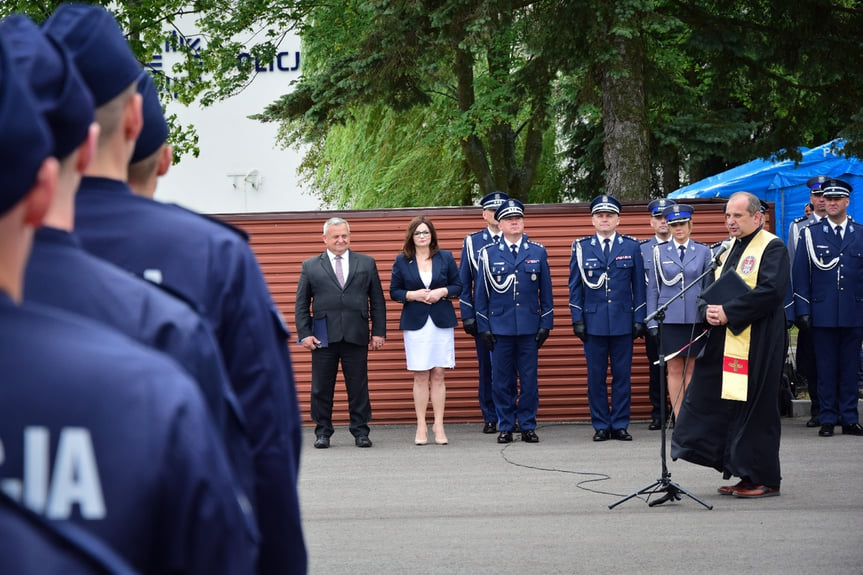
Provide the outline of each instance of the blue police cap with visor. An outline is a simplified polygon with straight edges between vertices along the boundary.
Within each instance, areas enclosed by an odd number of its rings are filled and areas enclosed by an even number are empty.
[[[123,32],[119,25],[110,13],[100,6],[77,4],[61,4],[42,26],[45,34],[59,43],[68,51],[86,84],[90,90],[97,108],[111,100],[137,81],[142,68],[132,52]]]
[[[38,173],[45,159],[50,156],[53,146],[53,139],[31,92],[22,75],[12,67],[9,47],[4,35],[0,33],[0,214],[4,214],[21,200],[32,188]]]
[[[665,208],[662,213],[665,217],[668,224],[682,223],[691,221],[694,210],[692,206],[684,204],[675,204]]]
[[[825,198],[836,198],[849,197],[852,191],[851,185],[841,180],[835,179],[829,179],[821,184],[821,190]]]
[[[498,207],[495,213],[495,219],[499,221],[511,217],[523,217],[524,213],[524,205],[517,199],[510,198]]]
[[[67,53],[59,46],[43,34],[35,23],[25,16],[16,13],[0,22],[0,32],[7,40],[13,65],[23,78],[27,78],[39,110],[48,124],[54,140],[53,156],[62,160],[77,148],[86,138],[94,117],[94,104],[89,91]]]
[[[647,210],[653,217],[662,215],[664,210],[668,207],[675,205],[676,203],[674,200],[666,198],[662,198],[653,200],[647,205]]]
[[[505,193],[499,191],[495,191],[486,195],[480,200],[480,204],[484,210],[495,210],[507,200],[509,199],[509,196]]]
[[[154,80],[148,72],[144,71],[140,76],[138,82],[138,91],[142,96],[143,127],[137,139],[135,147],[130,163],[141,161],[154,153],[166,142],[169,132],[168,125],[165,119]]]
[[[591,201],[591,214],[594,214],[602,212],[607,212],[620,214],[621,210],[621,203],[613,196],[604,194],[599,196],[598,196]]]

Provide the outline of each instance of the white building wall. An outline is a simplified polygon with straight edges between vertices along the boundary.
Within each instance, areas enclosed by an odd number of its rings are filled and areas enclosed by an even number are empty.
[[[300,70],[295,68],[300,52],[300,39],[289,35],[279,48],[280,58],[273,62],[264,64],[251,84],[240,94],[204,109],[197,104],[187,107],[173,101],[168,104],[167,114],[175,113],[182,124],[195,126],[199,137],[199,158],[188,154],[160,180],[156,197],[162,201],[175,202],[202,213],[223,214],[298,211],[312,211],[320,209],[318,201],[301,187],[297,173],[302,153],[292,149],[281,149],[276,142],[277,124],[265,124],[246,117],[260,112],[279,97],[291,90],[290,82],[299,78]],[[154,65],[169,71],[175,57],[170,51],[154,56]]]

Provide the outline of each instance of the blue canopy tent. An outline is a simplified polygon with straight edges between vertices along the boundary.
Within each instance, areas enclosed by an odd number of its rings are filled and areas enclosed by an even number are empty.
[[[809,191],[804,182],[815,176],[822,175],[844,180],[856,190],[851,195],[848,214],[858,222],[863,222],[863,162],[859,158],[838,156],[830,147],[843,148],[844,141],[836,140],[812,149],[800,148],[802,159],[797,165],[791,159],[777,162],[758,159],[676,190],[668,196],[678,201],[693,198],[726,198],[736,191],[748,191],[768,202],[775,203],[775,217],[777,223],[772,231],[785,240],[790,223],[797,217],[804,215],[804,207],[809,201]]]

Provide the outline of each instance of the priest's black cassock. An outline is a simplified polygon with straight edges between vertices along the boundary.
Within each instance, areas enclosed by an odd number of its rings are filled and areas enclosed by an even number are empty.
[[[692,380],[687,390],[672,436],[671,456],[721,471],[725,479],[734,476],[759,484],[778,488],[781,480],[779,454],[781,426],[778,400],[779,388],[785,355],[785,316],[783,306],[790,270],[787,250],[781,239],[774,237],[765,247],[758,270],[757,284],[749,293],[732,299],[722,306],[728,320],[727,325],[711,327],[703,357],[696,360]],[[746,402],[721,399],[723,360],[726,330],[738,335],[750,324],[752,328],[750,334],[748,391]],[[762,232],[761,228],[749,235],[734,241],[721,273],[734,273],[744,249],[755,236]],[[707,304],[701,301],[700,310],[703,320]]]

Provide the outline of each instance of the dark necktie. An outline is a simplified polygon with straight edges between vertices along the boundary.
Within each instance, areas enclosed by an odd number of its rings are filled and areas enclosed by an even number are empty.
[[[511,248],[511,252],[514,258],[516,258],[518,250],[516,245],[512,243]]]
[[[335,258],[335,271],[336,275],[339,285],[343,288],[345,284],[345,281],[342,264],[342,256],[338,254]]]
[[[604,241],[603,253],[606,259],[607,258],[608,258],[610,250],[610,238],[605,238]]]
[[[493,240],[495,244],[498,244],[500,240],[500,236],[498,235],[493,235]]]
[[[835,235],[837,239],[837,240],[841,241],[842,239],[842,226],[838,225],[834,228]]]
[[[679,245],[679,253],[680,261],[683,262],[685,254],[685,246],[681,245],[680,247]]]

